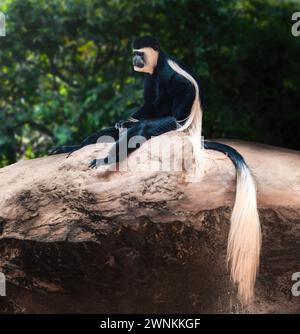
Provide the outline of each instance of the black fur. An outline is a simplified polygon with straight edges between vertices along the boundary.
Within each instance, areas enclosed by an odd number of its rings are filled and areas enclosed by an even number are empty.
[[[158,50],[160,49],[160,45],[158,41],[158,40],[151,36],[145,36],[137,38],[132,42],[132,48],[135,49],[140,49],[146,47],[150,47],[154,49],[154,50]]]
[[[185,65],[174,58],[166,55],[161,49],[159,53],[157,65],[152,74],[146,73],[144,77],[144,105],[136,112],[131,116],[139,122],[119,122],[117,128],[121,125],[128,127],[127,141],[134,136],[140,135],[148,139],[152,137],[177,128],[177,123],[185,119],[189,116],[193,102],[195,98],[195,88],[191,82],[174,71],[167,62],[168,58],[176,62],[185,70],[193,76],[198,84],[201,94],[199,78],[190,70]],[[65,153],[71,153],[78,149],[90,144],[96,143],[99,137],[106,135],[112,136],[117,141],[112,150],[116,150],[117,154],[117,161],[121,161],[126,157],[119,149],[121,141],[126,137],[115,128],[108,128],[99,131],[85,139],[80,145],[74,146],[64,146],[56,148],[51,152],[52,154]],[[91,166],[95,166],[95,161],[92,161]],[[135,149],[131,149],[127,152],[129,153]],[[140,42],[145,44],[145,39]]]

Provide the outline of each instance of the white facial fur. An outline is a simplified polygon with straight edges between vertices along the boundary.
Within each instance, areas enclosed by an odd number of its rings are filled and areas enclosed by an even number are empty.
[[[144,67],[142,68],[134,66],[134,70],[138,72],[143,72],[152,74],[157,64],[157,63],[159,52],[155,50],[150,47],[144,47],[146,48],[137,49],[133,49],[133,51],[135,51],[144,52],[145,56],[146,63]]]

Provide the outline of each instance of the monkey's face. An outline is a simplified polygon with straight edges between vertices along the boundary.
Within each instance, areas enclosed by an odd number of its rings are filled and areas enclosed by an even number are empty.
[[[139,49],[134,49],[133,52],[133,62],[134,70],[140,72],[144,72],[152,74],[157,64],[158,56],[158,51],[157,51],[150,47],[147,47]]]

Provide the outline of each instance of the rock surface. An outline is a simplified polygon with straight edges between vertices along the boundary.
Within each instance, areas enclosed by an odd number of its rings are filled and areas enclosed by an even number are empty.
[[[245,158],[252,171],[257,183],[258,202],[263,233],[263,240],[260,270],[257,281],[255,302],[247,307],[242,307],[238,301],[227,271],[225,261],[229,220],[235,194],[235,170],[230,160],[220,153],[208,151],[204,177],[198,182],[188,182],[185,171],[109,171],[104,167],[93,170],[87,168],[89,160],[93,159],[96,151],[103,153],[95,144],[74,153],[66,159],[66,154],[18,162],[0,170],[0,271],[5,274],[7,282],[7,297],[0,297],[0,313],[211,313],[300,313],[300,297],[292,296],[292,273],[300,271],[300,152],[252,143],[221,140],[236,148]],[[129,157],[128,162],[135,162],[142,157],[147,161],[147,143]],[[177,138],[178,133],[171,133],[162,136],[164,143]],[[155,155],[152,160],[161,161]]]

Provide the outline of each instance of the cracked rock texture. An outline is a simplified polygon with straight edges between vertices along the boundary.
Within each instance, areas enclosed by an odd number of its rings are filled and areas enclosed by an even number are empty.
[[[235,194],[235,170],[230,160],[220,153],[209,151],[205,159],[205,172],[203,178],[197,182],[190,182],[185,171],[137,170],[110,171],[104,166],[94,170],[86,168],[97,152],[104,157],[108,147],[102,149],[93,144],[68,156],[60,155],[19,162],[13,165],[0,169],[0,271],[6,275],[6,297],[0,297],[0,313],[234,313],[300,313],[300,297],[292,296],[292,274],[300,271],[300,152],[252,143],[233,141],[221,141],[233,146],[243,154],[257,182],[258,201],[263,233],[263,243],[260,269],[257,281],[255,302],[244,308],[237,300],[235,288],[230,281],[225,261],[229,220]],[[147,148],[159,139],[155,137],[131,155],[120,167],[127,163],[137,166],[137,161],[160,161],[159,156],[148,156]],[[183,135],[174,132],[158,137],[167,145],[169,141],[178,139]]]

